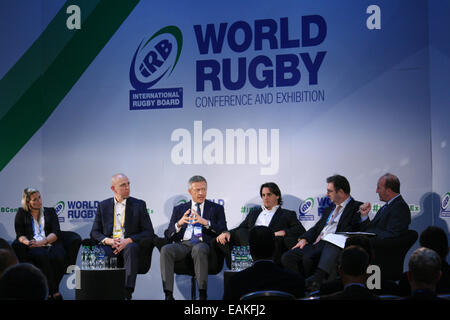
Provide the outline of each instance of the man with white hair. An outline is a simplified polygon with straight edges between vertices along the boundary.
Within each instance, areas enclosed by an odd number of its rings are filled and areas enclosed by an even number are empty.
[[[210,243],[221,233],[227,229],[226,220],[223,206],[210,201],[206,199],[207,193],[207,182],[205,178],[201,176],[192,176],[188,182],[188,192],[191,196],[192,200],[174,207],[169,225],[165,232],[165,236],[169,243],[165,245],[161,248],[160,262],[162,282],[166,300],[173,300],[174,272],[174,266],[175,262],[184,259],[187,255],[191,255],[194,263],[194,268],[195,274],[198,284],[200,300],[207,300],[208,258],[210,251]]]

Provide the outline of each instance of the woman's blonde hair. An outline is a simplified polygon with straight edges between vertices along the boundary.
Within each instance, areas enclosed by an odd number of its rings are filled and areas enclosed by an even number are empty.
[[[30,211],[29,208],[28,204],[30,200],[32,195],[36,193],[39,193],[39,190],[32,188],[25,188],[22,195],[22,201],[21,199],[22,208],[26,211]]]

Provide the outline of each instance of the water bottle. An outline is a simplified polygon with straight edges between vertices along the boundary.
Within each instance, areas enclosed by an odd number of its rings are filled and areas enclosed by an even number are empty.
[[[251,267],[253,264],[253,260],[252,256],[250,252],[250,246],[247,246],[247,256],[248,266],[246,267]]]
[[[90,267],[91,251],[90,246],[86,246],[85,249],[84,261],[84,265],[86,270],[90,269]]]
[[[82,247],[81,256],[81,269],[85,270],[89,268],[88,261],[89,250],[88,246],[84,246]]]
[[[247,246],[242,246],[241,253],[241,270],[243,270],[247,268],[248,266],[248,257]]]
[[[242,251],[241,246],[237,246],[236,251],[236,271],[241,271],[242,269]]]
[[[90,250],[89,259],[89,269],[95,269],[96,265],[96,254],[95,247],[94,247]]]
[[[253,264],[253,258],[250,250],[250,246],[248,246],[249,257],[250,265],[251,267]]]
[[[105,269],[105,253],[103,249],[99,246],[98,248],[97,246],[96,266],[96,269],[102,270]]]
[[[233,246],[231,253],[231,270],[233,271],[237,271],[236,260],[236,246]]]
[[[99,248],[98,246],[94,246],[93,249],[94,254],[93,269],[97,270],[98,268],[99,270],[100,257],[99,259],[100,253]]]

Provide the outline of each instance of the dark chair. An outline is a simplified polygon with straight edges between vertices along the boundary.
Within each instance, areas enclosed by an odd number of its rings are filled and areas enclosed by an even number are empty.
[[[381,239],[374,239],[372,243],[374,251],[374,265],[378,265],[380,267],[382,279],[395,281],[399,280],[403,272],[404,260],[407,253],[414,244],[418,238],[418,233],[414,230],[409,230],[403,235],[395,238]]]
[[[281,291],[265,290],[264,291],[260,291],[252,292],[244,295],[239,299],[242,300],[247,300],[245,301],[254,300],[296,300],[295,296],[289,293]]]
[[[67,267],[71,265],[76,265],[77,256],[81,245],[81,237],[77,233],[70,231],[61,231],[61,236],[63,244],[63,246],[66,251],[65,261],[66,269],[67,271]]]
[[[79,249],[82,241],[80,236],[76,232],[70,231],[61,231],[61,240],[64,248],[66,252],[65,259],[65,268],[67,271],[67,267],[71,265],[75,265]],[[16,238],[11,245],[20,263],[21,262],[31,262],[27,258],[26,247],[20,243]]]
[[[139,259],[138,274],[146,274],[149,270],[151,266],[152,254],[155,246],[154,242],[154,238],[144,238],[139,241]],[[87,239],[83,239],[82,244],[84,246],[94,246],[98,244],[98,241],[88,238]]]
[[[10,244],[9,243],[9,242],[2,238],[0,238],[0,249],[6,249],[11,251],[12,250],[13,250]]]
[[[194,263],[191,255],[187,255],[185,259],[175,262],[174,269],[175,274],[191,276],[191,299],[194,300],[196,299],[196,280],[194,268]],[[211,249],[208,258],[208,275],[215,275],[221,272],[223,267],[224,261],[224,257],[223,253],[219,250],[213,250],[214,247],[211,245]],[[155,245],[160,252],[163,245],[170,243],[166,238],[156,237],[155,240]],[[216,241],[214,237],[211,242]]]

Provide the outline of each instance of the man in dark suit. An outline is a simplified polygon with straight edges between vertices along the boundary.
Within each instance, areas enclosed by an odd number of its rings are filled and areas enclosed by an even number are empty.
[[[230,231],[223,232],[217,239],[216,245],[224,252],[226,261],[230,269],[231,251],[232,246],[244,246],[248,245],[249,230],[253,227],[261,225],[266,226],[274,233],[276,245],[275,247],[274,260],[277,264],[281,264],[280,259],[282,253],[293,246],[300,235],[306,231],[298,219],[295,212],[281,207],[282,203],[282,198],[280,189],[274,182],[268,182],[260,186],[260,195],[263,201],[263,206],[252,208],[242,223],[236,228]]]
[[[275,250],[275,236],[273,232],[270,228],[263,226],[254,226],[249,233],[249,240],[250,250],[252,257],[255,262],[252,266],[233,275],[225,286],[223,300],[238,300],[244,295],[255,291],[270,290],[283,291],[291,294],[298,298],[304,297],[305,287],[304,278],[299,274],[284,269],[276,265],[273,261],[273,254]]]
[[[112,178],[111,189],[115,196],[99,203],[97,210],[96,215],[91,231],[91,238],[101,243],[104,251],[107,256],[115,256],[119,255],[123,256],[124,266],[126,270],[125,297],[130,300],[134,289],[138,270],[139,260],[139,241],[144,238],[152,238],[154,235],[154,230],[147,210],[145,201],[130,197],[130,186],[129,179],[123,174],[114,174]]]
[[[366,272],[370,260],[369,256],[365,250],[358,246],[349,246],[342,251],[341,258],[341,262],[338,271],[344,286],[344,290],[331,295],[323,296],[319,299],[324,300],[379,300],[379,297],[371,292],[366,286],[367,275]]]
[[[361,223],[360,227],[361,231],[376,233],[376,239],[381,239],[398,237],[406,232],[411,222],[411,215],[409,207],[400,194],[400,181],[394,174],[387,173],[378,179],[376,192],[378,193],[380,201],[387,202],[384,206],[380,208],[372,221],[368,216],[371,209],[371,203],[364,203],[360,209]]]
[[[170,222],[168,228],[165,232],[166,239],[171,243],[164,245],[161,249],[160,260],[162,281],[166,300],[173,300],[174,270],[174,266],[175,262],[183,259],[190,253],[194,263],[195,274],[198,284],[200,300],[207,300],[208,264],[208,257],[210,250],[210,242],[219,234],[227,229],[225,215],[223,206],[214,203],[210,201],[206,200],[207,190],[207,184],[206,179],[200,176],[193,176],[188,183],[188,191],[192,198],[192,201],[174,207]]]
[[[307,279],[306,287],[310,291],[314,291],[318,289],[323,281],[327,279],[329,275],[336,271],[339,255],[341,251],[340,247],[322,239],[326,235],[338,232],[350,232],[357,231],[359,226],[360,218],[358,211],[362,203],[353,199],[350,195],[350,185],[348,181],[344,176],[339,175],[335,175],[327,178],[327,195],[336,206],[328,208],[324,211],[320,219],[316,224],[300,237],[297,244],[290,250],[284,253],[282,257],[282,262],[283,266],[293,271],[303,273],[305,277],[314,272],[312,276]]]

